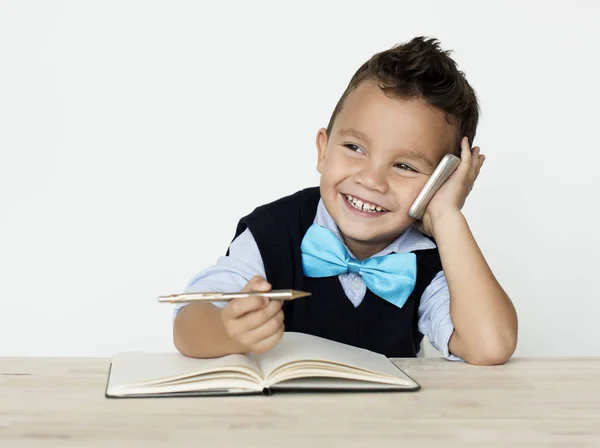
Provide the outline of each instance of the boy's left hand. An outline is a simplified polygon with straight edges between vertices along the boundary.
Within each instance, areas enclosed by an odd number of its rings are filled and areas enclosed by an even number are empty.
[[[485,156],[480,153],[480,148],[476,146],[471,150],[469,146],[468,138],[464,137],[461,142],[461,162],[455,171],[433,197],[429,203],[421,221],[414,222],[415,227],[420,231],[435,238],[434,231],[434,223],[439,220],[445,215],[460,212],[479,174],[480,169],[485,160]]]

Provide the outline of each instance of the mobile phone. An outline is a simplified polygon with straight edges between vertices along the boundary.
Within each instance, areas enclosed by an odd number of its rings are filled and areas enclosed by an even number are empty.
[[[408,213],[411,218],[421,220],[430,201],[438,190],[457,168],[461,160],[460,158],[451,154],[447,154],[440,162],[411,206]]]

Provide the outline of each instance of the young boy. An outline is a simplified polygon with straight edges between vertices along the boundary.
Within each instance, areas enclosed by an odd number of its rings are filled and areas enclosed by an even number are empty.
[[[225,304],[195,303],[175,308],[174,344],[182,354],[192,357],[215,357],[233,353],[266,352],[277,344],[285,331],[305,332],[378,352],[390,357],[416,357],[424,334],[447,359],[485,365],[505,363],[514,352],[517,341],[517,316],[511,301],[493,275],[471,233],[461,209],[485,160],[478,147],[471,148],[478,120],[478,103],[474,92],[454,62],[435,39],[418,38],[375,55],[356,72],[334,110],[327,128],[319,130],[316,138],[320,184],[262,206],[240,220],[226,256],[191,280],[185,291],[268,291],[273,288],[311,291],[312,296],[285,302],[258,297],[233,300]],[[458,168],[432,199],[421,222],[415,222],[408,214],[409,208],[441,159],[449,152],[462,157]]]

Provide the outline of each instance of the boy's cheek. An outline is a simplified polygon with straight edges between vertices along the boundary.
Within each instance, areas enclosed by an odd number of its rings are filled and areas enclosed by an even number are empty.
[[[322,182],[326,185],[333,187],[344,179],[344,176],[341,170],[333,164],[330,163],[325,165],[324,169],[321,174],[322,178]]]
[[[407,214],[408,211],[423,187],[426,181],[420,181],[415,182],[405,182],[400,185],[394,186],[394,192],[397,199],[397,203],[402,210],[398,211],[406,211]]]

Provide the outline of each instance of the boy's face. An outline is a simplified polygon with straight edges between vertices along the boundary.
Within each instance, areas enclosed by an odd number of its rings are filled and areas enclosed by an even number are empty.
[[[455,126],[447,122],[443,111],[433,108],[420,99],[399,99],[386,96],[374,82],[364,81],[347,96],[342,108],[335,120],[329,140],[324,129],[320,129],[317,135],[318,159],[317,169],[321,173],[320,190],[325,207],[335,221],[349,249],[361,260],[380,251],[392,242],[415,221],[407,215],[409,208],[433,171],[445,154],[453,152],[457,138]]]

